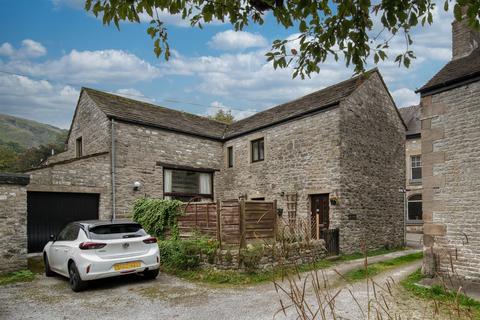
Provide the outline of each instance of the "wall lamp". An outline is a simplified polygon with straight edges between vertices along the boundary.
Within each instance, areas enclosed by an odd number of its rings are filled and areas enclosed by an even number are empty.
[[[134,191],[138,191],[140,189],[141,185],[142,184],[138,181],[135,181],[133,184],[133,189]]]

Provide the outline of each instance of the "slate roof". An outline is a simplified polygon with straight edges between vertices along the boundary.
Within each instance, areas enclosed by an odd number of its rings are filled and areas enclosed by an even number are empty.
[[[336,105],[349,96],[354,90],[360,86],[368,75],[379,70],[374,69],[363,75],[357,76],[289,102],[274,107],[228,125],[203,117],[151,104],[88,88],[82,88],[96,104],[108,117],[125,121],[162,128],[218,140],[224,140],[260,129]]]
[[[214,139],[221,139],[226,129],[227,125],[207,118],[188,113],[162,107],[148,103],[123,97],[116,95],[88,88],[82,88],[96,104],[108,117],[116,119],[177,131]]]
[[[366,76],[358,76],[336,84],[294,100],[263,111],[249,117],[233,123],[227,130],[226,137],[229,138],[280,122],[320,109],[337,104],[342,100],[349,96],[363,81]],[[378,70],[374,69],[366,73],[367,75]]]
[[[401,108],[398,109],[407,127],[406,135],[408,136],[417,135],[421,133],[421,112],[420,105],[415,105],[407,107]]]
[[[431,79],[423,86],[416,91],[423,94],[455,84],[473,78],[480,77],[480,48],[477,48],[469,55],[465,57],[450,61]]]

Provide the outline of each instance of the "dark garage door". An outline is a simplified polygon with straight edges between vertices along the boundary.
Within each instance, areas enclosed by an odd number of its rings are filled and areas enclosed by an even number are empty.
[[[28,252],[41,252],[44,246],[49,240],[50,234],[58,234],[65,225],[73,221],[92,219],[98,219],[99,194],[75,193],[35,192],[28,192],[27,197],[28,212],[27,221],[28,245]]]

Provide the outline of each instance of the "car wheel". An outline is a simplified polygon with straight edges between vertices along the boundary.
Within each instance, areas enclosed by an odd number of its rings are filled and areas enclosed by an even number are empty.
[[[46,277],[50,277],[54,276],[54,272],[50,269],[49,262],[47,255],[45,253],[44,258],[44,265],[45,275]]]
[[[76,266],[74,262],[72,262],[69,267],[69,281],[71,288],[74,292],[79,292],[85,289],[86,287],[86,282],[81,279],[80,275]]]
[[[159,269],[155,269],[153,270],[148,270],[143,272],[144,277],[147,279],[154,279],[158,276],[159,272]]]

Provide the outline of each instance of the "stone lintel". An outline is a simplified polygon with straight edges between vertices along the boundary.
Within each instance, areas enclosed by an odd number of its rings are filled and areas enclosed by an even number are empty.
[[[78,193],[91,193],[100,194],[104,192],[105,188],[94,187],[84,186],[79,186],[57,185],[45,185],[31,184],[27,186],[27,191],[36,192],[55,192]]]

